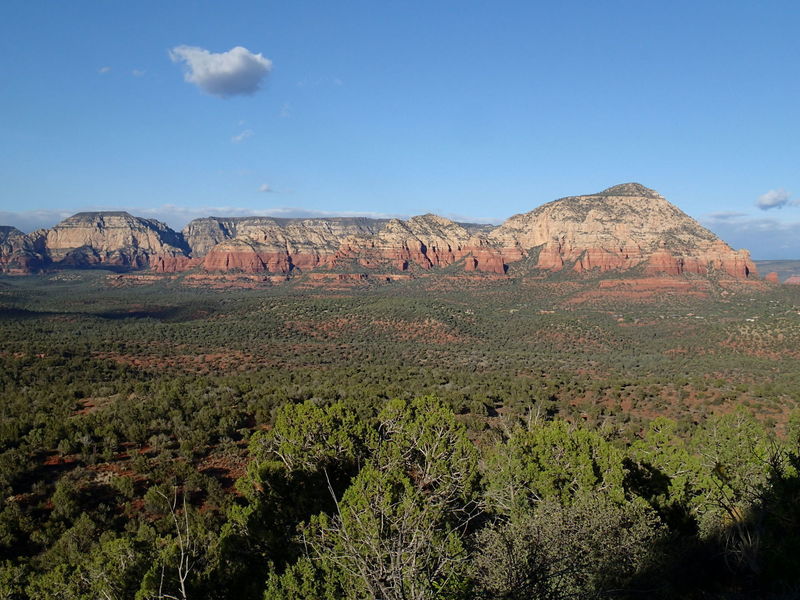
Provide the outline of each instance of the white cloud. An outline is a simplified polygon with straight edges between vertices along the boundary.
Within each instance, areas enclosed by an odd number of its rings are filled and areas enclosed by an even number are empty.
[[[291,116],[292,110],[291,105],[287,102],[285,102],[282,106],[280,110],[279,115],[281,118],[288,118]]]
[[[236,143],[240,143],[254,135],[254,130],[247,129],[232,137],[230,142]]]
[[[24,232],[29,233],[38,229],[51,227],[66,218],[79,211],[57,210],[35,210],[31,211],[11,212],[13,211],[0,211],[0,225],[9,225],[17,228]]]
[[[211,95],[223,98],[239,95],[252,95],[260,89],[262,82],[272,68],[272,61],[264,57],[261,53],[255,54],[243,47],[237,46],[226,52],[220,53],[213,53],[201,48],[182,45],[170,50],[169,55],[173,62],[184,62],[186,67],[185,81],[195,84],[202,90]]]
[[[776,259],[800,259],[800,222],[787,222],[769,218],[755,218],[740,214],[720,217],[719,213],[713,213],[700,219],[701,223],[710,229],[735,248],[744,248],[750,250],[752,257],[759,260]]]
[[[133,69],[131,73],[135,77],[141,77],[145,75],[146,71],[142,69]]]
[[[769,210],[773,208],[781,208],[790,203],[790,194],[782,188],[769,191],[759,197],[756,204],[758,208],[765,210]]]
[[[275,191],[272,188],[269,184],[263,183],[265,184],[260,185],[258,189],[259,192],[266,193],[270,193]]]
[[[104,66],[98,69],[98,71],[99,74],[106,74],[110,72],[111,72],[112,68],[109,66]]]

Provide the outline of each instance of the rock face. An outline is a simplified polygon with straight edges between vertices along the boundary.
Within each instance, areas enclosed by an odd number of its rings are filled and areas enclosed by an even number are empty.
[[[178,234],[159,221],[134,217],[124,212],[79,213],[50,229],[26,235],[11,227],[0,228],[0,267],[4,272],[23,273],[49,267],[111,267],[121,269],[139,269],[147,267],[157,272],[172,273],[194,269],[199,273],[228,272],[282,276],[321,268],[337,272],[364,271],[416,273],[450,267],[470,272],[505,274],[509,265],[528,257],[521,267],[552,271],[568,268],[576,272],[637,270],[644,276],[694,274],[745,278],[756,272],[747,251],[736,251],[652,190],[633,182],[612,187],[599,193],[556,200],[527,213],[514,216],[498,227],[459,223],[430,213],[405,220],[353,218],[284,219],[267,217],[211,218],[193,220]]]
[[[41,230],[27,235],[14,227],[0,226],[0,272],[18,274],[24,274],[36,271],[46,265],[48,261],[45,245],[45,234]]]
[[[197,219],[184,228],[184,235],[193,249],[193,256],[202,258],[202,267],[208,271],[236,270],[249,273],[263,272],[288,273],[296,270],[305,271],[322,266],[332,267],[354,261],[367,268],[391,266],[404,272],[414,265],[423,269],[446,266],[470,256],[466,264],[468,269],[503,272],[504,267],[499,253],[486,245],[485,240],[475,236],[472,231],[481,232],[480,226],[471,230],[448,219],[429,214],[412,218],[407,221],[357,218],[303,219],[246,218],[234,219]]]
[[[59,266],[80,267],[106,266],[134,269],[147,267],[159,257],[166,259],[188,258],[189,249],[182,237],[159,221],[134,217],[125,212],[85,212],[69,217],[48,231],[46,235],[46,245],[51,262]]]
[[[646,274],[662,273],[676,275],[686,273],[706,274],[719,273],[743,279],[756,271],[747,251],[735,251],[709,231],[654,191],[633,182],[609,188],[597,194],[564,198],[546,204],[530,212],[512,217],[488,235],[489,240],[503,248],[506,255],[515,250],[524,255],[534,249],[539,249],[537,266],[542,269],[559,270],[568,265],[579,273],[596,269],[601,271],[622,270],[642,266]]]
[[[63,267],[76,268],[107,267],[125,270],[146,268],[152,266],[157,269],[167,263],[171,269],[185,268],[189,262],[189,249],[181,236],[159,221],[134,217],[124,212],[92,212],[75,214],[49,230],[40,230],[27,235],[14,228],[8,227],[0,228],[0,271],[21,274],[34,272],[42,269]]]
[[[203,268],[210,271],[235,269],[253,273],[262,271],[288,273],[295,269],[307,270],[323,265],[331,265],[343,241],[350,237],[368,237],[374,235],[386,221],[366,218],[282,219],[263,217],[246,217],[233,219],[208,218],[192,221],[184,230],[184,235],[192,249],[194,257],[201,258]]]
[[[466,271],[506,272],[502,257],[498,250],[489,246],[484,238],[476,236],[464,226],[448,219],[430,213],[403,221],[396,219],[390,221],[373,236],[352,236],[344,241],[335,260],[355,259],[363,266],[372,268],[388,264],[401,271],[406,271],[413,265],[426,270],[436,267],[446,267],[463,259]]]
[[[276,252],[286,251],[292,254],[334,254],[344,238],[352,236],[372,236],[389,220],[361,218],[336,217],[332,218],[289,219],[265,217],[250,217],[228,218],[209,217],[193,220],[183,230],[183,236],[191,249],[193,257],[204,257],[216,245],[227,240],[238,238],[245,239]]]

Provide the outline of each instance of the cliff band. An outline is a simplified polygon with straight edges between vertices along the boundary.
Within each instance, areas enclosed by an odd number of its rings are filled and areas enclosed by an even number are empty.
[[[187,271],[262,273],[289,275],[316,269],[418,271],[450,267],[470,272],[504,274],[514,262],[529,259],[525,264],[546,271],[572,270],[576,272],[641,270],[645,274],[693,274],[745,278],[757,273],[747,251],[733,249],[656,192],[637,183],[625,183],[594,194],[558,199],[529,212],[511,217],[498,227],[459,223],[430,213],[408,219],[326,218],[288,219],[265,217],[211,217],[193,220],[179,234],[157,220],[138,218],[124,212],[77,213],[50,229],[26,234],[12,227],[0,227],[0,271],[22,275],[50,268],[84,268],[99,267],[129,270],[149,268],[157,272]]]

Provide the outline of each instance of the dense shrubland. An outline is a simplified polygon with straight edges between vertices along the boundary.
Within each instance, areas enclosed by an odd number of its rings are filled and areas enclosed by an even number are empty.
[[[800,590],[798,557],[800,419],[790,417],[800,395],[796,359],[800,300],[792,290],[721,297],[707,301],[672,300],[641,305],[558,307],[559,294],[514,285],[435,292],[416,285],[327,294],[288,287],[267,291],[207,292],[158,287],[109,291],[93,273],[87,279],[39,285],[29,280],[7,280],[0,302],[0,598],[560,598],[791,597]]]

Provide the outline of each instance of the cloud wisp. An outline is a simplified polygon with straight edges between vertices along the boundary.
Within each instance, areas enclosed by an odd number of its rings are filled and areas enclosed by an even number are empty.
[[[755,205],[762,210],[769,210],[775,208],[781,208],[791,203],[790,200],[790,195],[784,188],[770,190],[759,197]]]
[[[256,54],[241,46],[237,46],[226,52],[214,53],[199,47],[181,45],[169,50],[171,61],[184,63],[185,67],[184,80],[196,85],[207,94],[221,98],[228,98],[239,95],[252,95],[260,89],[263,81],[272,69],[272,61],[260,53]]]
[[[231,138],[231,142],[238,144],[255,135],[254,131],[250,129],[246,129]]]

